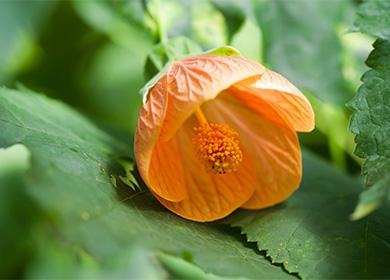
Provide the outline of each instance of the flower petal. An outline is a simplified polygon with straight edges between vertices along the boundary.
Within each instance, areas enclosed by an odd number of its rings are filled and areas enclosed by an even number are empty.
[[[217,98],[206,103],[202,107],[205,114],[210,121],[217,122],[226,122],[232,127],[240,132],[240,138],[244,146],[252,156],[257,179],[255,182],[255,192],[249,201],[242,205],[245,208],[262,208],[274,205],[286,199],[298,188],[302,174],[301,155],[297,136],[295,131],[279,116],[277,111],[272,107],[255,95],[245,95],[245,93],[233,93],[229,90],[220,94]],[[236,97],[237,94],[242,94],[251,99],[251,102],[262,106],[248,108],[245,103]],[[268,118],[261,117],[265,114]]]
[[[185,188],[181,185],[172,183],[169,176],[170,172],[168,168],[172,168],[175,160],[174,156],[177,155],[177,150],[175,150],[175,143],[166,143],[166,145],[157,145],[157,150],[155,147],[159,137],[160,131],[164,118],[168,101],[167,96],[165,91],[166,87],[166,77],[163,77],[150,92],[147,101],[140,110],[139,115],[137,129],[135,135],[135,141],[134,148],[137,167],[142,178],[152,191],[167,199],[176,201],[184,198],[186,194]],[[157,167],[162,156],[166,161],[164,165]],[[177,181],[173,180],[173,182],[182,183],[180,176]],[[157,173],[159,168],[162,175],[158,177]],[[176,169],[180,168],[180,161],[175,168]]]
[[[187,195],[181,176],[175,180],[171,179],[169,169],[174,164],[175,158],[165,158],[168,162],[166,166],[159,170],[160,174],[167,172],[166,174],[158,175],[156,165],[167,155],[175,152],[174,144],[169,144],[170,140],[189,116],[193,114],[196,108],[202,103],[217,96],[219,92],[242,80],[261,75],[266,70],[261,65],[243,58],[204,55],[188,58],[178,62],[171,66],[165,74],[150,91],[145,103],[140,110],[134,145],[135,157],[141,177],[152,191],[164,199],[172,201],[179,201]],[[159,149],[156,144],[167,146]],[[179,160],[176,168],[182,168]]]
[[[168,139],[172,137],[184,122],[203,102],[213,99],[223,90],[238,82],[255,76],[259,76],[265,72],[265,68],[258,63],[241,58],[230,56],[203,55],[189,58],[176,63],[167,71],[167,93],[169,96],[169,101],[163,127],[161,131],[161,138]]]
[[[256,82],[249,82],[245,81],[237,84],[235,86],[238,90],[252,94],[257,96],[271,105],[296,131],[308,132],[314,129],[314,115],[313,110],[308,100],[300,91],[281,75],[268,69]],[[249,106],[252,104],[245,103]]]
[[[179,201],[184,199],[187,195],[186,185],[183,171],[182,152],[176,138],[174,137],[167,141],[159,140],[155,145],[150,162],[148,178],[149,178],[149,185],[152,191],[167,200],[174,201]]]
[[[244,203],[250,198],[254,191],[254,186],[256,182],[256,174],[252,159],[244,150],[244,157],[241,168],[235,172],[224,174],[215,174],[208,172],[198,159],[191,140],[195,135],[193,131],[193,127],[198,125],[194,117],[190,117],[186,122],[174,136],[180,144],[181,154],[184,167],[182,170],[185,177],[185,187],[187,190],[187,197],[181,201],[177,202],[169,201],[155,194],[156,198],[166,207],[178,215],[191,220],[200,221],[211,221],[225,217]]]

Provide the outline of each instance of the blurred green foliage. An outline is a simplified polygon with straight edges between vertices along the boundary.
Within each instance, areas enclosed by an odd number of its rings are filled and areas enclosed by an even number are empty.
[[[272,264],[264,255],[220,226],[188,223],[159,208],[143,190],[132,189],[119,182],[114,189],[110,183],[110,175],[124,178],[117,162],[118,158],[132,155],[132,142],[138,111],[142,103],[141,88],[167,63],[183,56],[227,45],[237,48],[244,56],[257,61],[282,74],[302,90],[311,102],[316,114],[316,131],[300,136],[302,144],[344,172],[354,175],[360,171],[361,160],[354,155],[353,135],[347,129],[351,113],[345,106],[359,87],[361,74],[368,69],[363,62],[371,50],[372,36],[389,40],[389,0],[366,0],[358,9],[360,1],[344,0],[122,0],[48,1],[0,0],[0,83],[19,91],[0,89],[0,149],[0,166],[0,277],[52,278],[59,275],[70,278],[133,278],[164,279],[168,278],[209,279],[232,276],[294,277]],[[318,268],[323,277],[332,276],[325,271],[335,260],[327,250],[346,239],[360,248],[378,249],[378,256],[386,258],[389,239],[387,230],[369,233],[381,237],[378,244],[359,239],[364,233],[360,226],[378,227],[378,219],[356,225],[352,238],[343,230],[334,235],[336,243],[324,236],[319,243],[325,252],[319,252],[313,247],[300,251],[301,238],[291,238],[293,243],[282,249],[296,253],[288,256],[277,254],[276,238],[280,224],[273,224],[266,212],[255,217],[240,213],[229,222],[239,225],[260,250],[270,250],[268,256],[284,264],[286,271],[313,278],[312,272],[299,267],[302,254],[312,254],[316,258],[333,260]],[[348,227],[345,217],[350,212],[359,182],[330,168],[327,164],[306,153],[306,166],[310,173],[304,181],[303,195],[309,202],[301,207],[298,197],[285,208],[281,207],[270,210],[274,216],[282,215],[292,228],[311,204],[326,203],[336,197],[337,206],[324,212],[316,211],[316,219],[330,221],[338,208],[344,215],[330,228]],[[361,199],[365,214],[378,207],[388,196],[388,177],[378,176],[384,178]],[[379,261],[368,264],[376,273],[368,274],[356,272],[356,277],[386,276],[387,271],[378,269]],[[369,66],[388,76],[383,60],[373,64],[377,49],[370,57]],[[367,141],[371,141],[369,130],[357,150],[360,156],[367,156]],[[307,224],[297,228],[315,240]],[[35,94],[39,92],[66,104],[60,104]],[[257,236],[258,229],[268,228],[267,236]],[[324,177],[335,178],[332,186],[326,185]],[[387,153],[386,139],[378,145]],[[363,108],[359,97],[352,106]],[[322,202],[321,187],[329,199]],[[355,120],[354,133],[362,128]],[[373,80],[373,75],[366,74],[364,81]],[[381,56],[387,55],[387,48],[381,48]],[[316,186],[316,191],[309,191],[310,186]],[[222,259],[223,265],[212,261]],[[152,236],[144,241],[143,234]],[[346,261],[345,266],[352,267],[351,262]],[[365,35],[350,31],[363,31]],[[386,88],[382,95],[389,95]],[[320,170],[327,170],[325,176]]]

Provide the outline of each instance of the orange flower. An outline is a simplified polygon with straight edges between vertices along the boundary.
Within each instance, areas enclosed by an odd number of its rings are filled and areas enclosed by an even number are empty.
[[[310,104],[303,94],[282,76],[265,68],[257,63],[243,58],[233,56],[199,55],[174,63],[150,90],[140,111],[135,138],[135,157],[140,175],[153,194],[164,206],[180,216],[194,221],[210,221],[223,218],[239,207],[251,209],[265,208],[276,204],[288,198],[299,185],[302,176],[301,155],[296,131],[311,131],[314,126],[314,115]]]

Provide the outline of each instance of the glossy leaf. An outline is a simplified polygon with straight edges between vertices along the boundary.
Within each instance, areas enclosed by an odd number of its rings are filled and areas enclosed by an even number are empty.
[[[159,249],[175,255],[190,254],[194,263],[206,272],[222,276],[239,276],[257,278],[289,278],[290,276],[277,267],[272,265],[261,255],[251,248],[245,247],[237,238],[216,225],[191,222],[179,218],[162,207],[149,193],[143,192],[134,193],[127,188],[115,188],[111,185],[110,176],[119,172],[119,168],[115,162],[115,158],[128,154],[131,148],[128,144],[117,141],[76,112],[63,104],[46,98],[26,90],[20,91],[1,89],[0,94],[0,147],[5,147],[17,142],[22,143],[30,149],[34,160],[27,184],[31,195],[46,213],[50,213],[50,224],[61,238],[62,242],[83,248],[100,266],[131,244],[135,238],[150,245],[152,249]]]
[[[259,250],[265,250],[273,262],[282,263],[286,270],[292,273],[296,273],[304,279],[385,278],[390,277],[390,269],[387,264],[390,251],[390,223],[389,208],[384,209],[364,220],[354,222],[349,220],[349,216],[355,204],[359,190],[359,182],[339,172],[305,150],[303,157],[303,179],[300,189],[286,202],[276,207],[262,211],[240,211],[226,220],[233,225],[240,228],[250,242],[256,242]]]

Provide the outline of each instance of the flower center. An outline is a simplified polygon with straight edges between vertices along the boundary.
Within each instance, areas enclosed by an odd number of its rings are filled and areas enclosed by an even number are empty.
[[[196,116],[201,126],[194,127],[194,130],[197,136],[193,139],[193,143],[196,148],[198,157],[203,163],[209,172],[217,174],[223,174],[236,171],[243,158],[242,152],[239,146],[239,133],[226,124],[209,123],[200,109],[197,109]]]

